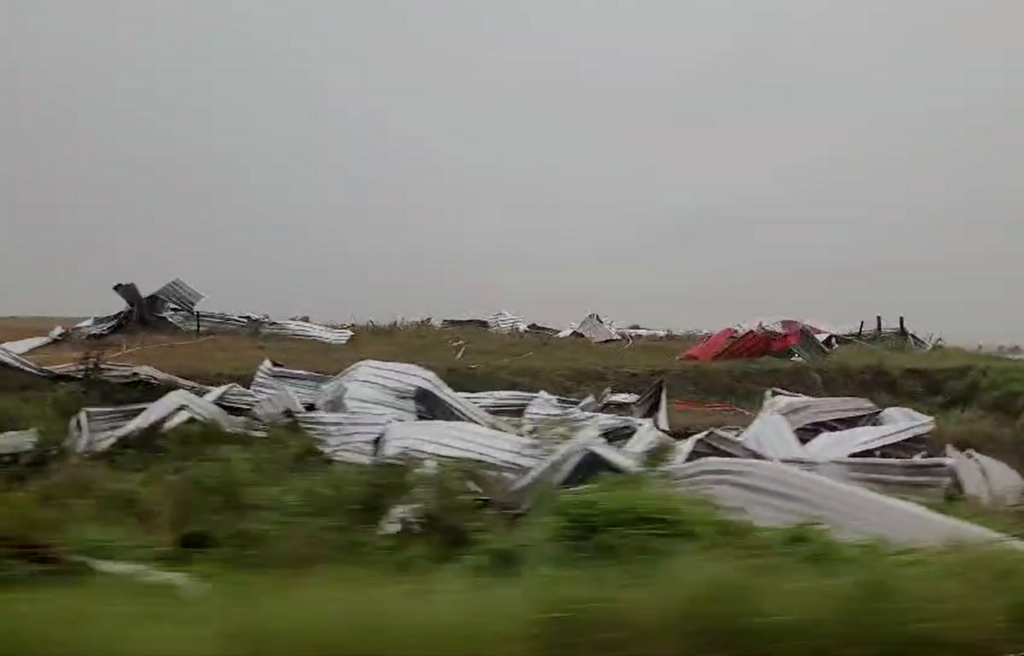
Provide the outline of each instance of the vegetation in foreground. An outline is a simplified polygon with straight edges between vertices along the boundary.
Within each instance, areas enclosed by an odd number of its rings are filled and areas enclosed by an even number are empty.
[[[1024,555],[994,550],[897,551],[870,544],[839,544],[811,526],[767,531],[719,516],[706,501],[681,496],[659,479],[610,476],[588,486],[542,499],[537,511],[518,519],[484,506],[464,484],[478,473],[453,465],[430,475],[402,466],[351,468],[325,462],[306,437],[283,430],[257,442],[194,425],[139,439],[101,457],[82,460],[37,453],[37,460],[7,466],[0,508],[0,654],[553,654],[896,654],[924,648],[933,654],[1006,654],[1024,647]],[[83,572],[70,555],[148,562],[161,568],[191,572],[211,584],[198,598],[167,587]],[[379,533],[380,519],[392,505],[421,504],[414,526],[393,536]]]
[[[37,452],[0,465],[0,654],[476,653],[541,654],[900,654],[923,648],[937,654],[1005,654],[1024,649],[1024,565],[1020,555],[978,550],[895,551],[875,545],[841,545],[806,527],[771,532],[721,518],[700,500],[681,497],[658,481],[615,478],[547,500],[531,516],[516,520],[482,506],[464,485],[478,474],[457,468],[426,478],[405,467],[349,468],[326,463],[307,437],[284,431],[256,443],[196,425],[142,438],[100,458],[74,459],[56,453],[70,416],[84,405],[110,405],[154,398],[160,391],[89,383],[61,385],[0,371],[0,430],[39,426],[45,437]],[[1024,407],[1024,364],[950,349],[920,355],[847,348],[821,364],[803,365],[767,360],[698,365],[675,362],[682,345],[656,341],[629,349],[472,331],[451,332],[414,328],[366,330],[347,348],[233,336],[187,345],[155,346],[151,337],[129,338],[127,348],[147,347],[114,360],[145,363],[210,383],[232,380],[244,383],[264,356],[298,368],[335,371],[362,357],[413,361],[431,367],[458,389],[518,388],[562,393],[639,388],[664,375],[672,396],[728,402],[755,409],[764,388],[776,386],[814,394],[860,395],[934,412],[940,417],[937,439],[982,450],[1024,465],[1018,434]],[[132,560],[195,573],[213,585],[201,598],[182,597],[170,589],[84,573],[70,556]],[[378,523],[389,508],[409,501],[423,505],[416,531],[381,536]],[[32,356],[51,365],[81,356],[64,345]],[[980,518],[1001,530],[1020,534],[1023,523],[1012,515]],[[460,361],[450,341],[471,344]],[[127,346],[107,341],[108,355]]]

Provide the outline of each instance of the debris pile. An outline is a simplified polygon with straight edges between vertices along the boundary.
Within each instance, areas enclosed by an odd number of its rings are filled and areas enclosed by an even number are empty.
[[[939,451],[928,440],[935,419],[907,408],[879,408],[869,400],[856,398],[814,398],[771,389],[757,418],[745,430],[714,429],[678,442],[669,435],[666,389],[660,382],[642,394],[605,394],[578,399],[518,391],[457,393],[429,369],[406,363],[362,360],[334,376],[286,368],[270,360],[260,364],[248,388],[233,384],[213,388],[150,370],[121,373],[178,387],[154,403],[81,410],[69,424],[69,446],[81,455],[101,452],[143,433],[154,435],[191,421],[206,422],[259,441],[273,425],[288,425],[312,435],[325,455],[342,464],[361,466],[412,461],[426,464],[455,460],[474,464],[481,475],[480,494],[498,507],[526,511],[544,488],[577,486],[606,471],[667,477],[683,491],[709,495],[722,508],[770,525],[809,521],[824,524],[841,536],[881,538],[905,544],[934,544],[949,541],[989,542],[1009,540],[1004,536],[932,511],[907,499],[931,499],[956,490],[989,505],[1017,505],[1024,495],[1024,480],[1008,466],[975,452]],[[661,465],[650,456],[661,450],[669,456]],[[412,506],[394,511],[406,517]],[[4,444],[19,443],[12,435]]]
[[[881,317],[878,316],[875,331],[864,331],[864,321],[856,329],[846,330],[826,328],[822,324],[790,319],[762,321],[726,328],[708,336],[699,343],[681,353],[678,358],[682,360],[703,361],[726,360],[749,358],[774,357],[804,361],[821,360],[842,343],[857,343],[915,350],[928,350],[938,344],[939,340],[925,339],[906,329],[903,316],[896,328],[883,329]]]
[[[566,329],[560,330],[534,323],[527,323],[523,317],[501,310],[487,319],[444,319],[439,326],[443,328],[474,327],[486,329],[499,334],[526,333],[561,337],[583,337],[594,343],[601,343],[617,341],[624,339],[664,339],[671,335],[671,331],[632,327],[625,328],[617,326],[612,322],[603,319],[596,313],[590,313],[579,323],[570,323]]]
[[[126,302],[123,309],[111,315],[92,317],[73,327],[70,333],[86,337],[100,337],[131,330],[178,330],[199,333],[205,332],[242,331],[251,333],[314,340],[332,344],[345,344],[353,335],[351,330],[326,326],[298,320],[274,320],[265,315],[247,314],[232,314],[200,310],[196,307],[206,296],[180,279],[175,279],[149,295],[143,297],[134,283],[118,284],[112,289]],[[20,354],[28,350],[13,351]],[[34,348],[47,342],[30,346]]]
[[[1024,502],[1024,478],[1004,463],[973,451],[960,452],[951,446],[940,447],[933,444],[930,435],[935,426],[935,419],[909,408],[893,407],[882,409],[867,399],[842,397],[816,398],[776,389],[767,391],[762,409],[746,429],[713,429],[690,437],[676,446],[671,463],[681,465],[705,457],[727,457],[771,461],[813,472],[837,481],[865,487],[890,495],[930,500],[940,499],[953,492],[958,492],[983,504],[993,506],[1016,506]]]
[[[701,361],[724,360],[765,357],[769,356],[810,361],[823,359],[835,344],[835,337],[799,321],[786,320],[770,324],[758,324],[750,328],[727,328],[713,334],[679,355],[679,359]]]

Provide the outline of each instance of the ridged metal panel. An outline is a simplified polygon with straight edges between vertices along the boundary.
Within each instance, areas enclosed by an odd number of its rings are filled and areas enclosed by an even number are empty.
[[[283,367],[269,360],[264,360],[258,367],[250,386],[251,393],[258,398],[263,399],[274,395],[278,391],[283,389],[293,394],[298,401],[305,406],[313,407],[321,394],[322,388],[333,379],[328,375]]]
[[[528,327],[523,317],[511,314],[503,310],[496,312],[496,313],[487,319],[488,326],[492,331],[500,333],[521,332],[527,331]]]
[[[926,436],[934,430],[934,419],[910,423],[879,426],[864,426],[841,431],[822,433],[803,446],[808,458],[820,460],[830,460],[847,457],[861,453],[876,450],[914,438]]]
[[[6,456],[29,452],[35,447],[39,439],[39,433],[38,429],[33,428],[25,430],[9,431],[0,433],[0,456]]]
[[[825,462],[804,460],[786,461],[787,464],[820,474],[832,479],[864,486],[884,494],[896,496],[919,498],[928,501],[942,500],[956,479],[952,458],[910,458],[906,459],[884,458],[843,458]]]
[[[762,409],[772,411],[786,418],[791,427],[795,430],[811,424],[868,416],[879,412],[879,407],[869,400],[855,397],[815,397],[785,394],[778,394],[767,397]]]
[[[306,412],[295,417],[301,429],[313,436],[319,441],[321,450],[332,459],[351,464],[371,464],[375,459],[378,445],[392,419],[385,415],[313,412]]]
[[[432,421],[392,422],[386,429],[379,454],[386,459],[407,457],[441,459],[454,459],[472,461],[502,469],[518,471],[530,469],[541,463],[544,454],[540,443],[535,440],[514,434],[497,431],[478,425],[465,422]]]
[[[236,431],[248,428],[243,420],[231,416],[212,402],[181,389],[170,392],[151,404],[137,404],[115,408],[84,408],[72,421],[70,435],[75,450],[83,453],[104,451],[121,439],[144,431],[156,426],[161,426],[166,429],[182,423],[181,413],[185,413],[186,418],[195,418],[206,423],[214,423],[226,430]]]
[[[512,426],[459,396],[434,373],[420,366],[405,363],[365,360],[353,365],[324,385],[317,403],[318,409],[336,412],[390,412],[395,419],[403,421],[413,421],[419,418],[422,409],[417,402],[417,390],[425,390],[447,408],[448,413],[461,419],[500,431],[511,432]]]
[[[169,305],[188,311],[194,311],[197,304],[203,300],[206,296],[180,279],[176,278],[163,286],[151,295],[162,300]]]
[[[614,331],[611,327],[604,323],[596,313],[591,313],[581,321],[579,325],[572,331],[595,343],[602,343],[621,339],[620,335]]]
[[[253,314],[233,314],[217,312],[199,311],[195,313],[176,311],[170,311],[164,316],[183,331],[195,331],[198,323],[199,332],[248,332],[252,334],[312,340],[334,345],[345,345],[355,334],[347,328],[337,328],[296,320],[275,320],[265,316]]]
[[[457,393],[461,398],[470,402],[491,414],[502,416],[521,416],[532,401],[538,396],[538,392],[527,392],[511,390],[496,390],[481,392],[463,392]],[[566,397],[552,396],[554,402],[565,409],[575,407],[579,404],[579,400]]]
[[[973,524],[937,513],[917,504],[876,493],[863,487],[840,482],[784,464],[760,460],[706,458],[666,469],[683,491],[708,496],[724,510],[742,514],[758,525],[783,526],[811,522],[825,524],[840,538],[881,538],[892,542],[917,546],[931,546],[955,543],[991,544],[1000,543],[1023,549],[1024,544],[1007,536]]]

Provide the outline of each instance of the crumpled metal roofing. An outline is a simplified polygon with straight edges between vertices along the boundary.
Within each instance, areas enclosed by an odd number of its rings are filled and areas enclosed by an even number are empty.
[[[805,449],[797,437],[792,427],[783,416],[771,410],[763,410],[739,437],[739,441],[767,458],[776,460],[787,459],[799,459],[807,456]]]
[[[31,428],[26,430],[8,431],[0,433],[0,456],[14,455],[31,451],[37,444],[40,436],[38,429]]]
[[[73,448],[79,453],[105,451],[122,438],[142,432],[152,427],[161,426],[166,429],[182,423],[181,413],[207,423],[215,423],[225,430],[234,431],[246,430],[247,426],[243,420],[232,416],[214,403],[184,390],[174,390],[152,404],[136,404],[114,408],[86,408],[72,418],[69,428],[69,435]]]
[[[158,298],[168,305],[174,307],[189,311],[194,311],[199,302],[206,298],[206,295],[191,286],[180,279],[176,278],[163,286],[153,293],[152,296]]]
[[[784,462],[825,476],[834,480],[861,485],[887,495],[919,498],[933,501],[942,499],[954,482],[953,460],[949,458],[842,458],[828,461],[790,460]]]
[[[490,329],[494,332],[502,333],[519,332],[525,332],[529,329],[524,317],[511,314],[504,310],[500,310],[486,320]]]
[[[459,396],[434,373],[418,365],[372,360],[363,360],[351,366],[322,386],[316,405],[318,409],[331,412],[370,413],[388,412],[398,421],[414,421],[422,418],[439,419],[456,419],[477,424],[502,432],[515,432],[511,425]]]
[[[263,315],[200,311],[195,308],[206,296],[180,279],[175,279],[148,296],[142,298],[134,284],[116,285],[114,290],[125,299],[127,306],[117,313],[88,319],[73,327],[76,333],[89,337],[99,337],[108,335],[146,317],[146,321],[160,319],[184,331],[248,331],[258,334],[313,340],[338,345],[347,343],[353,335],[352,331],[346,328],[327,326],[299,320],[275,320]]]
[[[298,339],[308,339],[334,345],[345,345],[355,334],[347,328],[333,327],[296,320],[275,320],[263,315],[251,314],[234,314],[205,311],[190,312],[182,311],[170,311],[164,316],[184,331],[195,331],[198,325],[199,333],[224,331],[247,332],[260,335],[277,336]]]
[[[545,392],[539,392],[523,413],[523,427],[527,432],[544,433],[554,430],[560,430],[574,433],[586,426],[596,426],[601,435],[623,430],[635,430],[643,425],[643,420],[628,416],[583,411],[576,408],[567,408],[559,404],[553,396]]]
[[[803,447],[810,458],[825,460],[844,458],[861,453],[879,449],[917,437],[924,437],[934,429],[934,419],[929,418],[925,421],[881,426],[864,426],[836,432],[823,432]]]
[[[781,390],[772,390],[767,395],[762,409],[772,411],[784,417],[794,430],[811,424],[872,415],[879,412],[879,407],[869,400],[855,397],[813,397],[788,393],[780,394]]]
[[[746,445],[737,438],[719,429],[712,429],[698,434],[677,443],[669,460],[668,465],[680,465],[690,461],[705,457],[729,457],[753,459],[763,459],[764,455]]]
[[[601,343],[618,340],[622,339],[620,335],[600,318],[596,313],[590,313],[574,328],[567,334],[578,334],[595,343]]]
[[[465,400],[492,414],[503,416],[521,416],[532,401],[538,396],[538,392],[528,392],[512,390],[494,390],[496,391],[472,392],[459,392],[458,395]],[[578,406],[579,400],[566,397],[553,396],[554,402],[565,408],[570,408]]]
[[[0,349],[3,349],[10,353],[17,355],[23,355],[31,351],[52,343],[64,337],[67,331],[62,326],[55,326],[47,335],[6,342],[0,345]]]
[[[951,445],[947,445],[946,452],[951,461],[965,495],[986,505],[1003,506],[1018,506],[1024,499],[1024,479],[1021,475],[1006,464],[972,450],[962,452]]]
[[[250,391],[258,398],[262,399],[272,396],[280,390],[288,390],[303,406],[311,406],[315,405],[321,393],[323,386],[331,380],[331,376],[324,374],[286,368],[268,359],[264,361],[258,366],[250,386]]]
[[[706,458],[665,469],[684,491],[706,495],[724,510],[744,515],[757,525],[782,526],[811,522],[826,525],[840,538],[880,538],[891,542],[912,545],[932,545],[948,543],[1003,543],[1024,549],[1024,543],[983,527],[937,513],[917,504],[877,493],[863,487],[845,484],[799,468],[762,460]]]
[[[378,451],[378,445],[392,419],[387,415],[340,413],[332,413],[313,411],[299,414],[295,417],[300,428],[317,439],[323,452],[332,459],[344,463],[365,465],[374,462]]]
[[[134,365],[115,363],[102,363],[94,367],[87,365],[74,363],[49,367],[50,373],[75,378],[80,378],[87,375],[117,384],[128,384],[141,382],[157,386],[171,387],[186,390],[198,396],[203,396],[215,388],[167,373],[147,365]],[[258,399],[252,392],[236,384],[231,384],[226,387],[218,402],[224,407],[240,410],[248,410],[254,407]]]
[[[385,431],[379,454],[385,458],[402,458],[407,456],[474,461],[509,470],[529,469],[536,466],[544,455],[541,443],[534,439],[500,431],[467,422],[437,421],[390,422]]]

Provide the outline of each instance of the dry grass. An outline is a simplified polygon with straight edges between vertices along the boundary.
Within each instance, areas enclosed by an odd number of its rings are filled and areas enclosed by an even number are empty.
[[[60,325],[66,327],[79,323],[83,319],[64,317],[0,317],[0,342],[13,341],[46,334],[56,326]]]
[[[100,340],[69,340],[32,352],[28,358],[40,364],[51,365],[77,360],[90,351],[101,350],[109,361],[151,365],[172,373],[203,379],[212,376],[238,377],[251,374],[262,360],[269,358],[295,368],[334,373],[359,360],[376,359],[412,362],[429,367],[471,369],[511,365],[520,368],[568,369],[591,367],[646,371],[671,367],[677,354],[692,343],[683,340],[637,341],[631,345],[615,344],[596,345],[580,339],[561,339],[528,335],[497,335],[477,328],[441,329],[416,325],[407,327],[356,329],[356,337],[344,346],[334,346],[310,341],[231,334],[204,336],[198,339],[188,333],[142,334],[116,336]],[[10,339],[46,333],[52,326],[4,324],[0,321],[0,335],[19,335]],[[456,357],[465,346],[462,358]]]

